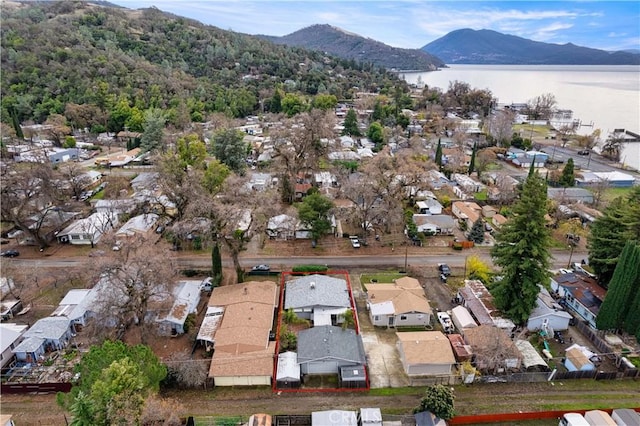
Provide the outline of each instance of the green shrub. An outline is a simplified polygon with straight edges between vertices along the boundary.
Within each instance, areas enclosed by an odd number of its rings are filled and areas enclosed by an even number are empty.
[[[324,272],[328,270],[328,266],[326,265],[300,265],[293,267],[292,271],[295,272]]]

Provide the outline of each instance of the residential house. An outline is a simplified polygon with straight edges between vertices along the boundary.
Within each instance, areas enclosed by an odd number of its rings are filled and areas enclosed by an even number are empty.
[[[452,203],[452,214],[460,220],[466,222],[467,229],[471,229],[473,225],[481,216],[482,210],[480,206],[476,202],[461,201],[457,201]]]
[[[119,224],[117,213],[111,211],[109,212],[96,212],[85,218],[77,220],[58,233],[56,237],[60,243],[68,243],[74,245],[93,245],[99,242],[103,234],[112,230]]]
[[[478,326],[478,325],[472,316],[467,309],[463,305],[458,305],[451,310],[451,319],[457,330],[463,335],[466,329],[470,328],[474,328]]]
[[[366,357],[361,336],[352,329],[328,325],[322,325],[299,331],[297,340],[298,362],[302,375],[331,374],[339,375],[341,367],[356,367],[367,366]]]
[[[0,369],[4,370],[12,361],[14,357],[12,350],[23,340],[23,336],[29,326],[25,325],[21,325],[13,323],[0,323]]]
[[[147,235],[154,227],[159,218],[158,214],[148,213],[133,217],[126,222],[116,233],[116,237],[132,237],[138,235]]]
[[[97,213],[112,213],[117,215],[126,214],[130,214],[135,210],[136,206],[135,200],[131,199],[105,199],[101,200],[97,200],[94,207]]]
[[[436,199],[432,198],[428,198],[421,201],[416,201],[416,207],[419,214],[436,215],[441,215],[443,207]]]
[[[520,149],[511,147],[507,153],[506,158],[510,160],[515,166],[522,168],[530,168],[532,161],[534,164],[534,168],[540,168],[544,167],[549,157],[547,153],[536,151],[524,151]]]
[[[415,214],[413,216],[413,220],[416,225],[417,231],[429,235],[453,235],[455,225],[455,221],[451,216],[447,215]]]
[[[491,222],[492,223],[494,227],[499,229],[501,227],[506,223],[508,219],[504,216],[503,215],[498,213],[499,214],[496,214],[492,217]]]
[[[141,153],[141,148],[135,148],[126,152],[111,158],[109,162],[109,167],[122,167],[130,163],[136,159]]]
[[[163,318],[158,319],[160,332],[161,335],[178,335],[186,333],[185,326],[185,322],[189,314],[196,314],[198,305],[200,301],[200,289],[201,281],[186,280],[179,282],[173,292],[174,298],[174,302],[168,314]]]
[[[480,325],[479,327],[467,329],[464,336],[466,342],[471,346],[474,356],[474,361],[477,368],[484,372],[502,372],[506,370],[516,370],[520,369],[522,361],[522,355],[514,343],[507,334],[498,328],[492,325]]]
[[[435,170],[428,170],[426,174],[427,181],[431,184],[434,190],[440,190],[443,186],[450,185],[451,181],[442,172]]]
[[[578,345],[572,345],[571,347],[567,348],[565,352],[564,365],[568,371],[588,371],[595,370],[595,365],[590,361],[588,356],[584,352]]]
[[[257,191],[264,191],[274,186],[277,182],[277,178],[268,173],[251,173],[249,183],[248,181],[247,186],[251,189]]]
[[[155,172],[141,172],[130,182],[131,186],[135,192],[139,193],[145,190],[153,191],[157,188],[159,177],[159,173]]]
[[[601,305],[606,295],[606,290],[598,285],[595,280],[583,274],[574,272],[557,274],[551,280],[551,289],[556,292],[563,299],[566,306],[589,324],[592,328],[596,328],[595,321]]]
[[[473,354],[472,349],[470,345],[466,344],[462,335],[458,334],[447,334],[446,336],[448,339],[454,352],[455,359],[459,362],[471,361]]]
[[[278,354],[276,373],[276,380],[277,388],[300,388],[301,377],[300,366],[297,359],[297,353],[289,351]]]
[[[465,192],[470,193],[477,193],[482,191],[486,189],[486,186],[467,175],[463,174],[453,173],[452,178]]]
[[[388,327],[411,326],[425,326],[431,323],[432,310],[426,297],[424,290],[417,279],[409,277],[404,277],[387,284],[383,283],[367,285],[367,306],[372,324],[376,326]]]
[[[15,315],[22,311],[23,307],[22,301],[20,299],[8,298],[4,298],[0,303],[0,321],[6,321],[12,319]]]
[[[60,302],[58,306],[50,316],[53,317],[66,317],[71,321],[71,325],[76,328],[80,328],[85,326],[90,318],[96,314],[98,308],[95,305],[99,288],[98,284],[94,289],[70,289],[65,296]]]
[[[328,171],[319,172],[314,174],[314,181],[316,186],[320,188],[330,188],[337,187],[338,185],[337,179],[335,175]]]
[[[449,375],[454,372],[454,366],[456,362],[452,348],[446,336],[441,331],[422,331],[418,332],[397,332],[397,344],[402,364],[407,375],[412,376],[426,376]]]
[[[515,344],[518,349],[522,355],[522,364],[524,368],[528,371],[549,371],[549,368],[546,362],[535,348],[530,342],[526,340],[519,340],[515,340]]]
[[[592,192],[587,190],[583,188],[577,188],[573,187],[567,188],[553,188],[549,187],[547,190],[547,195],[549,199],[553,199],[561,203],[581,203],[592,204],[594,201],[594,197]]]
[[[322,325],[334,325],[342,322],[342,316],[347,310],[352,308],[352,304],[350,290],[345,280],[318,274],[311,274],[287,282],[285,287],[284,304],[284,310],[292,309],[298,317],[311,320],[315,327]]]
[[[266,234],[272,239],[282,240],[303,239],[311,238],[311,231],[299,221],[299,218],[285,214],[281,214],[270,218],[267,224]]]
[[[476,321],[481,325],[492,325],[508,332],[515,328],[515,324],[510,320],[502,317],[500,311],[494,306],[493,297],[481,281],[477,280],[464,280],[465,285],[459,289],[458,296],[462,302],[462,305],[468,309]]]
[[[36,362],[40,357],[49,351],[60,350],[65,348],[73,336],[71,325],[71,321],[65,317],[46,317],[39,320],[23,334],[24,340],[11,351],[15,354],[18,361],[30,363]]]
[[[527,329],[531,331],[535,331],[543,329],[558,331],[568,330],[570,320],[574,317],[563,309],[561,305],[557,303],[545,288],[541,286],[540,291],[536,300],[536,306],[531,313],[527,322]]]
[[[274,371],[275,341],[270,339],[277,303],[277,287],[275,283],[264,281],[260,282],[250,282],[213,288],[208,307],[224,308],[221,320],[214,331],[213,342],[215,350],[209,370],[209,377],[213,379],[215,386],[239,386],[270,385]]]

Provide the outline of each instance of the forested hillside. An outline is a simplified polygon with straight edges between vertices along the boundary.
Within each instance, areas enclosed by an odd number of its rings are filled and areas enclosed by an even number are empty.
[[[373,90],[395,83],[395,77],[385,71],[301,49],[277,45],[259,38],[223,30],[169,14],[154,8],[138,10],[100,6],[83,2],[60,2],[22,3],[3,1],[2,12],[2,121],[9,124],[12,120],[42,122],[51,114],[62,114],[71,107],[87,126],[119,130],[125,123],[117,117],[128,107],[128,117],[140,115],[149,108],[162,108],[170,124],[178,125],[186,120],[201,121],[211,112],[223,112],[236,118],[263,110],[268,110],[275,87],[310,97],[322,93],[335,95],[339,99],[349,98],[357,90]]]

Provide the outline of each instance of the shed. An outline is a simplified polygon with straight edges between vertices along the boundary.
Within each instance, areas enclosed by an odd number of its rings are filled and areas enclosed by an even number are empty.
[[[602,426],[617,426],[616,422],[615,422],[607,412],[600,410],[591,410],[585,412],[584,417],[591,425]]]
[[[278,354],[276,377],[277,388],[296,388],[300,387],[300,366],[297,361],[297,353],[289,351]]]
[[[358,426],[357,415],[356,411],[336,410],[328,410],[326,411],[320,411],[312,412],[311,421],[311,426]]]
[[[466,344],[463,338],[460,334],[447,334],[446,336],[449,340],[454,352],[455,357],[458,362],[462,362],[471,360],[473,354],[471,346]]]
[[[596,369],[593,363],[592,363],[579,347],[573,346],[565,351],[565,359],[564,364],[568,371],[588,371]]]
[[[354,366],[348,366],[340,367],[339,375],[339,379],[340,387],[349,388],[367,388],[367,383],[366,370],[364,365],[356,365]]]
[[[631,409],[623,408],[625,409],[613,409],[611,416],[618,426],[640,426],[640,414],[635,411]]]
[[[382,416],[380,408],[360,408],[360,422],[361,426],[382,426],[383,424]]]
[[[465,329],[477,327],[477,323],[467,309],[463,306],[460,305],[455,307],[451,310],[451,317],[452,321],[458,330],[464,335],[464,331]]]
[[[6,321],[13,318],[16,314],[23,310],[23,305],[21,299],[15,299],[11,298],[9,299],[5,299],[0,302],[0,321]]]
[[[515,340],[515,344],[519,351],[521,352],[523,360],[523,366],[529,371],[550,371],[548,366],[542,357],[529,341],[525,340],[521,340],[517,339],[519,340]]]

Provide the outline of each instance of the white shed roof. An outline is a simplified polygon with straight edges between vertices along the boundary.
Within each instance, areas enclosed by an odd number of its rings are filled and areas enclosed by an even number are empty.
[[[370,311],[373,316],[384,315],[392,315],[396,312],[392,301],[385,301],[383,302],[374,304],[370,304]]]
[[[13,323],[0,323],[0,353],[2,353],[13,344],[18,340],[28,327],[27,325],[20,325]]]
[[[300,380],[300,366],[297,361],[297,353],[289,351],[279,354],[278,356],[276,380]]]

